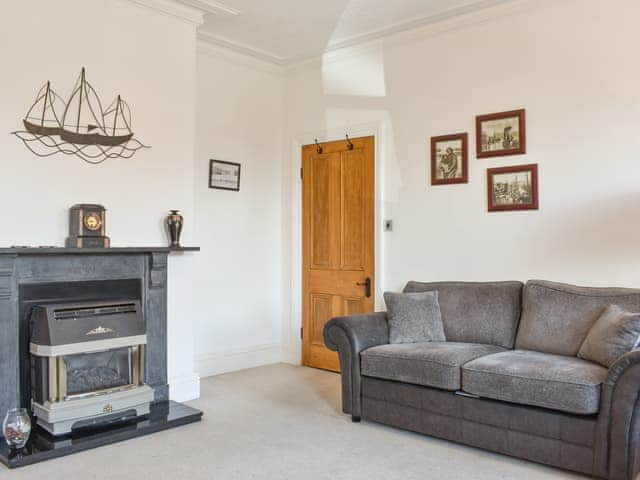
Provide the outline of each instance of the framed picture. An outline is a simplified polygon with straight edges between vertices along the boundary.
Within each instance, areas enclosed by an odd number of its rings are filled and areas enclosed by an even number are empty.
[[[487,169],[488,193],[488,211],[538,210],[538,168],[537,164],[524,165]]]
[[[240,187],[240,178],[241,166],[239,163],[235,163],[217,160],[210,160],[209,179],[209,188],[235,191],[239,191]]]
[[[449,135],[431,137],[431,185],[442,185],[464,183],[468,183],[468,133],[461,133]]]
[[[484,115],[476,116],[476,148],[477,158],[483,158],[501,156],[524,154],[526,153],[526,140],[525,109],[511,111]]]

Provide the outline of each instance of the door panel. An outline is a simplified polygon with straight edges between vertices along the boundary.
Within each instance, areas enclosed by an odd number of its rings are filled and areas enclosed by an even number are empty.
[[[323,327],[328,320],[333,317],[334,308],[333,307],[333,296],[326,294],[312,294],[310,295],[311,307],[311,331],[312,333],[311,342],[316,345],[323,345]]]
[[[345,298],[344,300],[343,307],[344,315],[351,315],[364,313],[364,307],[363,302],[361,298]]]
[[[365,168],[365,163],[362,151],[353,151],[343,153],[341,160],[341,193],[342,203],[341,220],[342,224],[341,233],[341,250],[342,258],[341,265],[342,269],[357,270],[363,271],[364,267],[364,235],[365,223],[364,212],[365,194],[364,190]]]
[[[331,266],[331,226],[332,220],[335,221],[332,217],[333,212],[331,206],[332,196],[330,191],[332,186],[330,181],[331,169],[331,160],[330,156],[319,156],[312,164],[310,170],[311,181],[317,186],[311,194],[311,203],[310,208],[315,212],[313,216],[311,224],[312,254],[312,268],[325,268]]]
[[[352,139],[353,149],[349,149],[346,141],[325,143],[321,154],[317,153],[315,145],[305,146],[302,151],[303,161],[303,290],[302,302],[303,326],[303,365],[338,371],[339,367],[337,353],[329,350],[324,346],[323,329],[327,321],[336,316],[372,312],[374,305],[373,291],[367,298],[364,283],[367,277],[374,286],[374,137]]]

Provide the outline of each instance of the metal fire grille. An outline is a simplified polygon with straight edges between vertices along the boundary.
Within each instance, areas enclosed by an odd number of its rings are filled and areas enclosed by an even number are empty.
[[[48,365],[49,402],[57,402],[112,393],[137,387],[144,384],[144,344],[129,347],[112,349],[105,351],[64,355],[49,358]]]

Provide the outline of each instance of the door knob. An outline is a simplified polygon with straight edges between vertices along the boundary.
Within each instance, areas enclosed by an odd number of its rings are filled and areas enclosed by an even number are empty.
[[[358,287],[359,286],[364,286],[365,288],[365,297],[369,298],[370,296],[371,298],[371,278],[367,277],[364,282],[357,282]]]

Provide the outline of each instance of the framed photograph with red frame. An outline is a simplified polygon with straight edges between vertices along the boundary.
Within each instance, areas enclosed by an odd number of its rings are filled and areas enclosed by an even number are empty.
[[[522,165],[487,169],[488,209],[491,212],[502,211],[535,210],[539,209],[538,192],[538,168],[537,164]]]
[[[431,185],[442,185],[468,183],[468,133],[459,133],[457,134],[438,136],[431,138]]]
[[[500,156],[517,155],[526,153],[526,132],[525,109],[482,115],[476,117],[476,154],[477,158],[486,158]]]

